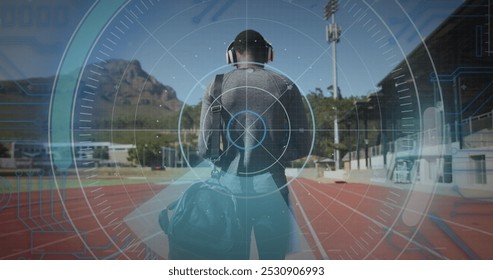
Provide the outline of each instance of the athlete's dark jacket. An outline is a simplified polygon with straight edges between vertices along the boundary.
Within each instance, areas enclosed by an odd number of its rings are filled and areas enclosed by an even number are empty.
[[[301,95],[296,85],[290,80],[284,76],[262,67],[251,67],[249,68],[239,68],[225,74],[220,97],[222,105],[222,121],[221,125],[222,133],[221,155],[219,160],[216,164],[229,173],[240,175],[253,175],[265,172],[284,171],[285,164],[289,161],[305,157],[309,152],[312,142],[311,130],[309,132],[306,112]],[[200,156],[204,158],[210,158],[210,149],[212,118],[211,106],[213,102],[212,81],[202,98],[201,129],[198,142]]]

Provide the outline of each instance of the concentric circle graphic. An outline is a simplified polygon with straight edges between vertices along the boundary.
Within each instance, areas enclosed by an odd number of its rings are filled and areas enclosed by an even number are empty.
[[[68,206],[65,210],[87,251],[84,257],[101,258],[166,258],[165,237],[153,223],[156,213],[179,195],[189,182],[209,177],[210,163],[197,159],[197,148],[201,99],[214,75],[232,70],[223,59],[226,48],[239,31],[249,28],[262,30],[274,47],[276,62],[265,67],[278,71],[293,80],[302,93],[309,117],[314,142],[310,143],[312,153],[321,136],[331,132],[331,128],[317,125],[331,118],[338,108],[327,108],[321,112],[315,110],[319,104],[310,104],[309,95],[321,85],[330,87],[331,46],[324,41],[326,21],[322,17],[323,1],[100,1],[93,6],[75,32],[62,60],[51,103],[51,147],[63,157],[53,159],[53,170],[67,169],[74,163],[79,191],[92,221],[85,224],[77,224],[77,213]],[[293,207],[307,255],[295,254],[293,258],[339,259],[394,259],[407,258],[410,251],[417,250],[430,258],[445,258],[441,252],[426,242],[420,232],[427,218],[436,193],[437,174],[427,174],[435,184],[422,184],[419,180],[397,185],[389,181],[389,174],[404,156],[419,164],[427,147],[423,140],[426,123],[422,99],[429,98],[422,85],[422,77],[417,75],[420,66],[407,60],[409,37],[426,47],[423,37],[413,21],[399,1],[349,1],[341,1],[335,18],[344,23],[339,44],[338,70],[343,97],[369,95],[368,102],[356,102],[346,115],[353,118],[349,128],[340,130],[350,136],[348,151],[357,153],[370,149],[368,132],[386,136],[388,131],[405,136],[391,144],[394,157],[385,159],[375,149],[373,167],[378,165],[378,155],[382,157],[382,168],[366,168],[364,158],[351,165],[350,174],[365,174],[360,180],[335,183],[328,183],[324,176],[313,176],[314,159],[310,157],[286,167]],[[236,148],[247,151],[262,149],[269,130],[261,112],[254,112],[247,107],[232,116],[226,127],[227,140]],[[93,156],[101,143],[110,143],[109,153],[115,156],[122,147],[114,144],[129,144],[134,153],[132,160],[137,164],[132,170],[110,160],[82,160],[80,155],[86,148]],[[389,79],[396,93],[396,108],[388,108],[389,101],[377,91]],[[251,144],[236,141],[254,127],[262,135]],[[388,127],[389,111],[398,112],[400,127]],[[101,232],[105,240],[94,243],[88,236],[91,231]],[[252,127],[238,127],[241,118],[251,118]],[[424,64],[434,65],[433,58],[428,52],[422,59]],[[371,85],[373,94],[361,91],[361,84]],[[398,27],[390,20],[389,11],[400,20]],[[153,213],[139,221],[136,213]],[[110,201],[117,193],[122,200],[116,203]],[[435,98],[441,102],[442,94],[438,87]],[[62,178],[56,178],[58,189],[62,190]],[[101,174],[101,161],[105,164],[105,175]],[[262,9],[254,9],[255,5],[265,5]],[[439,110],[432,113],[439,116],[444,112]],[[146,193],[144,198],[136,189]],[[280,158],[272,158],[274,165]]]
[[[256,112],[248,110],[246,110],[235,113],[229,121],[226,128],[226,132],[229,143],[241,150],[253,150],[261,146],[264,141],[266,137],[268,128],[262,116]],[[247,134],[254,138],[254,143],[247,144],[243,143],[238,143],[238,139],[244,134]],[[256,123],[260,123],[261,124],[260,128],[256,128],[256,130],[260,130],[262,135],[260,139],[257,139],[251,131],[251,127]],[[253,121],[248,121],[249,127],[236,128],[237,124],[241,126],[241,118],[253,119]]]
[[[228,96],[234,94],[234,89],[243,89],[247,92],[255,92],[252,97],[241,96],[236,97],[247,101],[244,109],[235,113],[227,111],[223,114],[231,116],[225,127],[226,139],[232,146],[245,151],[250,151],[258,148],[262,150],[265,155],[263,160],[268,163],[266,166],[257,170],[249,170],[241,173],[241,175],[257,175],[266,172],[272,167],[279,163],[283,164],[281,159],[285,155],[287,148],[291,141],[291,137],[293,130],[291,126],[291,117],[283,104],[279,99],[279,97],[261,88],[254,86],[247,86],[243,87],[238,87],[224,91],[217,99],[232,98]],[[275,155],[266,147],[262,144],[269,133],[275,130],[268,127],[262,115],[266,112],[258,113],[250,109],[248,103],[248,99],[257,99],[268,100],[266,106],[268,108],[280,106],[280,118],[285,122],[285,127],[275,129],[277,133],[282,132],[285,136],[285,142],[280,153]],[[315,127],[313,111],[308,101],[306,104],[310,118],[310,131],[312,131],[312,139],[314,138]],[[249,133],[254,143],[239,143],[239,141],[245,133]],[[261,131],[261,137],[253,136],[252,128],[259,125],[255,129]],[[303,160],[301,171],[308,163],[309,156]],[[211,113],[211,108],[205,108],[205,118]],[[246,120],[240,118],[251,118],[245,123],[248,123],[247,127],[241,123]],[[313,139],[311,143],[307,142],[312,152],[314,143]],[[182,139],[179,138],[182,152],[184,152]],[[291,178],[286,185],[280,188],[286,188],[294,178]],[[183,109],[180,115],[180,125],[183,118]],[[179,132],[183,128],[179,125]],[[271,69],[275,72],[279,69]],[[200,131],[200,133],[205,133],[205,131]],[[205,147],[208,144],[204,143]]]

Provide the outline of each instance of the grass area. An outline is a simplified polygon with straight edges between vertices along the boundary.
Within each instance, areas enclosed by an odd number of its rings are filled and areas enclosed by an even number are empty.
[[[168,168],[165,170],[151,170],[151,168],[119,168],[102,167],[94,170],[85,174],[82,170],[78,177],[75,170],[70,170],[65,177],[57,174],[57,183],[60,188],[63,184],[64,188],[86,188],[118,185],[127,186],[138,184],[166,184],[177,180],[190,181],[197,180],[199,177],[204,178],[208,178],[210,171],[210,167],[198,167],[193,169],[193,173],[189,168]],[[45,175],[41,176],[38,171],[28,170],[24,170],[16,173],[16,170],[0,169],[0,199],[2,194],[28,191],[51,190],[57,188],[52,176]],[[305,168],[298,176],[317,180],[321,180],[324,178],[317,178],[317,174],[315,168]]]
[[[147,184],[151,184],[171,182],[180,178],[191,170],[187,168],[169,168],[165,170],[159,170],[155,171],[148,168],[100,168],[94,170],[94,172],[77,176],[75,170],[69,171],[65,177],[61,175],[57,175],[57,184],[65,188],[96,187],[118,185]],[[0,194],[20,192],[31,191],[48,190],[55,189],[56,185],[52,176],[44,175],[40,175],[38,171],[28,170],[22,170],[21,172],[14,170],[0,169]]]

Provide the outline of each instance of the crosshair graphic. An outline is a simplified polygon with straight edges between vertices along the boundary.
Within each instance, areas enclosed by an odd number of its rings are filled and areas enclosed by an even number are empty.
[[[113,142],[118,141],[122,131],[129,132],[135,145],[146,131],[153,130],[160,139],[175,135],[178,141],[170,140],[165,144],[184,156],[181,164],[198,178],[200,172],[191,167],[189,149],[193,133],[202,133],[187,122],[186,107],[181,103],[178,121],[171,127],[156,128],[136,125],[142,115],[156,109],[156,122],[162,123],[166,120],[158,116],[161,109],[170,105],[166,99],[154,107],[144,105],[146,85],[151,85],[156,76],[163,77],[163,83],[172,83],[182,77],[187,77],[176,84],[188,84],[180,92],[189,92],[182,101],[196,105],[215,72],[226,72],[228,66],[205,58],[216,52],[223,54],[228,43],[218,35],[227,31],[234,35],[237,30],[231,27],[245,28],[253,26],[276,30],[301,43],[279,48],[277,57],[295,58],[296,71],[290,71],[288,76],[297,84],[306,86],[315,80],[329,82],[325,72],[316,73],[313,68],[330,63],[329,47],[315,37],[321,34],[304,29],[300,22],[317,20],[321,26],[325,25],[321,14],[314,17],[316,4],[293,1],[275,2],[287,10],[296,11],[297,21],[288,21],[282,13],[255,14],[251,9],[247,15],[238,1],[227,1],[219,18],[213,17],[213,21],[194,20],[216,4],[212,2],[183,1],[171,4],[167,1],[122,1],[118,2],[99,2],[93,6],[81,23],[65,53],[59,74],[69,74],[58,79],[51,105],[51,142],[67,144],[59,147],[62,157],[54,160],[54,167],[65,169],[76,160],[76,152],[73,147],[93,142],[101,131],[108,133],[102,138]],[[374,173],[354,190],[348,183],[347,188],[334,188],[332,193],[304,180],[301,175],[308,163],[308,158],[290,178],[296,207],[303,225],[313,242],[311,247],[318,258],[378,258],[381,246],[388,244],[397,252],[391,258],[398,258],[410,250],[418,249],[435,258],[443,258],[442,254],[424,240],[419,234],[435,196],[435,185],[427,189],[414,182],[404,188],[391,187],[379,197],[374,197],[374,188],[386,175]],[[375,86],[379,82],[373,72],[374,65],[383,65],[395,86],[401,127],[389,128],[409,136],[409,142],[397,144],[396,151],[420,160],[424,148],[420,142],[413,143],[411,136],[422,131],[422,115],[426,108],[421,108],[420,100],[426,96],[415,73],[418,66],[406,60],[406,47],[384,14],[390,9],[407,23],[415,35],[410,37],[423,39],[412,20],[398,1],[348,1],[342,2],[337,17],[349,19],[344,27],[340,45],[345,44],[357,66],[347,67],[343,64],[338,65],[343,85],[354,83],[355,70],[359,70],[358,80],[371,80]],[[94,167],[85,162],[76,164],[78,182],[86,208],[94,219],[93,230],[102,231],[106,243],[97,245],[86,243],[85,228],[79,228],[78,232],[88,253],[82,257],[109,258],[117,256],[130,257],[128,250],[146,242],[135,237],[116,214],[122,209],[108,205],[109,188],[93,187],[98,176]],[[118,102],[125,96],[126,78],[136,73],[131,63],[124,63],[123,71],[110,87],[102,87],[106,71],[113,60],[124,56],[128,61],[142,59],[142,66],[148,71],[141,88],[137,93],[139,102]],[[261,149],[270,128],[263,123],[262,113],[245,109],[233,115],[232,121],[249,116],[257,120],[261,137],[257,137],[253,143],[239,143],[234,121],[227,124],[230,143],[240,149],[251,150]],[[120,181],[118,191],[131,201],[124,206],[138,209],[142,202],[133,197],[132,189],[116,165],[110,172]],[[202,46],[210,53],[195,53],[193,49],[199,47],[194,39],[205,33],[210,36]],[[132,126],[121,128],[121,111],[133,111]],[[314,137],[327,129],[315,126],[326,116],[315,115],[311,112]],[[140,176],[151,192],[152,178],[146,176],[144,169],[140,169]],[[364,127],[363,113],[358,106],[356,111],[359,128]],[[379,203],[370,214],[364,206],[368,200]],[[349,195],[358,196],[357,203],[345,203],[343,198]],[[361,45],[374,51],[372,57],[361,51]],[[433,57],[424,54],[423,62],[433,65]],[[116,254],[104,254],[104,248],[116,248]],[[238,135],[246,135],[251,127],[247,126]],[[375,114],[384,115],[386,109],[380,107]],[[362,225],[354,231],[348,231],[355,223]],[[311,213],[307,203],[319,207]],[[284,69],[280,63],[271,67],[276,70]],[[436,93],[437,100],[443,99],[439,88]],[[207,69],[199,69],[198,65],[212,65]],[[342,234],[348,238],[343,242],[338,242]],[[305,96],[311,88],[301,88]],[[67,208],[65,213],[73,219],[71,211]],[[422,191],[427,191],[426,197],[420,197]],[[144,54],[155,54],[150,58],[145,58]],[[357,31],[360,36],[349,36]],[[330,217],[322,222],[321,217]],[[172,31],[182,27],[178,33]],[[107,120],[109,125],[101,126]],[[151,253],[143,255],[156,257]]]
[[[229,121],[226,128],[226,132],[229,143],[241,150],[252,150],[257,148],[262,145],[267,135],[268,128],[262,116],[255,112],[250,110],[244,110],[234,114]],[[245,136],[250,139],[252,139],[252,143],[243,143],[238,141]],[[260,137],[256,136],[260,133]],[[247,121],[242,121],[243,118]],[[260,124],[260,128],[259,126],[255,124]],[[254,132],[254,130],[258,131],[260,132]],[[243,122],[245,125],[244,127]]]
[[[262,164],[251,170],[242,171],[240,175],[251,175],[260,174],[268,170],[277,164],[286,165],[282,160],[292,140],[293,128],[291,125],[293,118],[281,100],[285,92],[278,96],[262,88],[251,85],[231,88],[222,92],[218,99],[242,100],[245,104],[236,108],[234,112],[228,111],[223,105],[221,114],[225,125],[225,140],[227,143],[220,157],[228,153],[232,149],[238,149],[247,152],[255,152],[257,157],[262,156]],[[308,109],[309,119],[308,130],[311,131],[311,142],[307,141],[306,145],[310,145],[310,152],[313,148],[314,143],[313,141],[315,128],[313,111],[308,101],[306,105]],[[272,143],[266,145],[265,142],[271,133],[282,134],[284,139],[282,146],[272,150]],[[270,111],[274,111],[277,119],[277,127],[269,127],[265,119],[265,115]],[[251,109],[249,104],[250,100],[261,100],[265,103],[262,106],[264,112],[257,112]],[[211,108],[204,108],[206,113],[204,117],[207,118],[212,111]],[[309,157],[303,159],[302,168],[308,163]],[[200,131],[203,135],[204,140],[206,131]],[[291,178],[284,188],[295,178]],[[292,89],[292,85],[288,85],[287,89]],[[203,143],[206,147],[208,143]]]
[[[183,54],[179,54],[179,47],[184,45],[191,38],[204,30],[218,28],[219,24],[211,24],[192,29],[182,34],[170,43],[164,37],[169,30],[168,21],[160,22],[149,21],[148,16],[152,15],[150,6],[138,1],[125,3],[120,7],[114,3],[115,12],[101,28],[102,31],[92,44],[87,40],[87,58],[84,66],[83,79],[69,86],[79,91],[75,99],[75,113],[71,125],[67,125],[63,133],[71,127],[78,128],[71,131],[75,142],[91,141],[94,131],[89,124],[98,121],[98,106],[104,103],[92,97],[102,94],[98,86],[102,69],[108,64],[117,50],[126,51],[134,59],[151,47],[159,49],[154,62],[149,70],[151,75],[166,61],[177,66],[177,70],[195,84],[185,102],[194,95],[202,95],[208,75],[193,72],[193,67],[184,63],[188,58]],[[398,45],[398,39],[393,36],[392,32],[379,16],[377,8],[364,2],[347,1],[341,8],[351,16],[357,19],[352,26],[347,26],[345,30],[359,27],[368,33],[368,45],[381,49],[383,62],[390,66],[405,57]],[[390,219],[374,220],[374,225],[360,232],[352,233],[354,240],[353,248],[361,248],[355,245],[365,241],[359,241],[362,237],[384,229],[389,233],[393,233],[393,226],[399,218],[397,214],[392,214]],[[303,81],[312,66],[323,62],[322,58],[329,59],[326,47],[315,44],[311,47],[320,53],[306,64],[306,68],[293,78],[296,83]],[[270,23],[274,27],[282,28],[305,38],[309,35],[300,35],[303,31],[295,26],[286,27],[284,22],[260,18],[259,23]],[[93,175],[90,168],[78,166],[82,190],[89,189],[85,179]],[[264,138],[256,139],[256,143],[240,144],[230,137],[232,145],[244,149],[260,149]],[[117,116],[118,110],[126,110],[115,101],[125,84],[121,83],[114,88],[113,116]],[[109,242],[116,246],[121,243],[120,238],[128,233],[115,233],[105,230]],[[126,43],[137,33],[144,34],[142,42],[129,50]],[[95,214],[97,207],[105,207],[103,201],[91,199],[87,196],[87,204]],[[246,109],[239,114],[234,115],[233,119],[249,116],[261,116],[261,112],[253,112]],[[370,249],[360,249],[368,255],[386,239],[379,237],[374,244],[369,243]],[[419,103],[416,103],[419,93],[408,97],[412,104],[411,110],[419,110]],[[412,80],[412,73],[395,73],[400,78],[396,82]],[[107,219],[94,216],[102,229],[112,220],[111,215]],[[386,211],[400,212],[405,208],[406,199],[399,208],[395,204]],[[339,220],[339,228],[334,229],[334,233],[344,228],[344,224],[354,219],[350,217],[344,220]],[[181,126],[179,125],[175,133],[180,136],[180,149],[184,150]],[[402,91],[411,90],[414,83],[401,82]],[[65,109],[60,109],[55,100],[53,113],[60,114],[64,112],[70,113]],[[135,143],[139,137],[139,129],[132,127]],[[228,127],[230,136],[236,132],[229,127],[234,126],[235,122],[229,122]],[[183,17],[179,10],[169,18],[171,19]],[[140,104],[135,104],[135,118],[138,118]],[[328,209],[336,203],[337,199],[322,207]],[[261,135],[265,135],[267,128],[258,117],[263,128]],[[225,19],[222,23],[231,24],[235,19]],[[400,198],[412,194],[412,189],[406,194],[399,194]],[[309,186],[305,186],[303,192],[311,192]],[[390,41],[396,42],[397,46],[385,44]],[[67,118],[53,116],[57,120],[67,120]],[[349,76],[345,69],[341,69],[345,77]],[[124,184],[122,192],[129,192]],[[396,197],[389,197],[387,201],[391,202]],[[157,2],[153,5],[163,5],[163,2]],[[364,67],[369,68],[364,61],[361,61]],[[297,181],[295,176],[289,183]],[[286,1],[283,5],[292,6]],[[188,5],[183,11],[190,9]],[[212,67],[211,73],[217,69]],[[102,187],[101,194],[106,191]],[[412,235],[408,238],[412,243]],[[312,118],[314,124],[318,121]],[[273,163],[279,160],[274,158]],[[315,232],[315,237],[320,234]]]

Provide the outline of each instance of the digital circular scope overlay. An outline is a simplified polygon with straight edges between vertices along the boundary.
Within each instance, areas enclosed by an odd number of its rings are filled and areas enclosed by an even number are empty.
[[[445,134],[437,125],[444,116],[440,107],[426,105],[430,97],[437,104],[443,104],[441,86],[431,80],[444,73],[437,73],[434,60],[426,45],[421,45],[419,61],[409,55],[454,9],[420,11],[419,3],[402,5],[401,1],[367,1],[341,0],[335,13],[335,21],[340,29],[340,38],[335,45],[326,38],[333,17],[324,18],[325,1],[188,0],[184,1],[147,0],[129,1],[96,1],[86,13],[73,33],[61,59],[50,102],[49,137],[52,179],[37,173],[19,178],[36,190],[38,180],[49,186],[47,194],[36,196],[44,206],[28,208],[40,215],[25,224],[31,231],[31,253],[40,258],[167,259],[167,237],[156,222],[159,212],[178,197],[192,182],[210,176],[211,164],[197,156],[200,116],[200,99],[216,75],[233,69],[225,60],[226,48],[241,30],[256,29],[274,46],[274,61],[265,67],[292,79],[301,91],[313,141],[307,141],[311,156],[286,165],[294,223],[293,230],[294,248],[287,259],[441,259],[474,257],[476,253],[453,236],[455,232],[467,229],[476,232],[471,226],[444,214],[452,203],[447,196],[438,191],[446,176],[436,166],[444,166]],[[226,123],[228,142],[247,153],[261,148],[269,129],[261,113],[245,108]],[[254,143],[237,143],[232,137],[236,119],[255,117],[263,136]],[[333,99],[333,61],[337,64],[338,87],[343,98],[355,97],[348,105],[338,107],[327,101]],[[334,117],[337,113],[340,145],[334,146]],[[334,147],[340,147],[340,170],[334,171]],[[426,132],[434,129],[436,133],[433,144]],[[16,182],[2,184],[3,189],[14,189]],[[431,161],[425,161],[433,147],[437,147]],[[427,168],[423,168],[424,162],[437,162]],[[3,191],[2,203],[10,201]],[[285,132],[288,137],[293,133],[288,126]],[[251,258],[257,258],[253,247]],[[10,258],[23,257],[11,253]],[[424,73],[422,67],[433,70]]]

